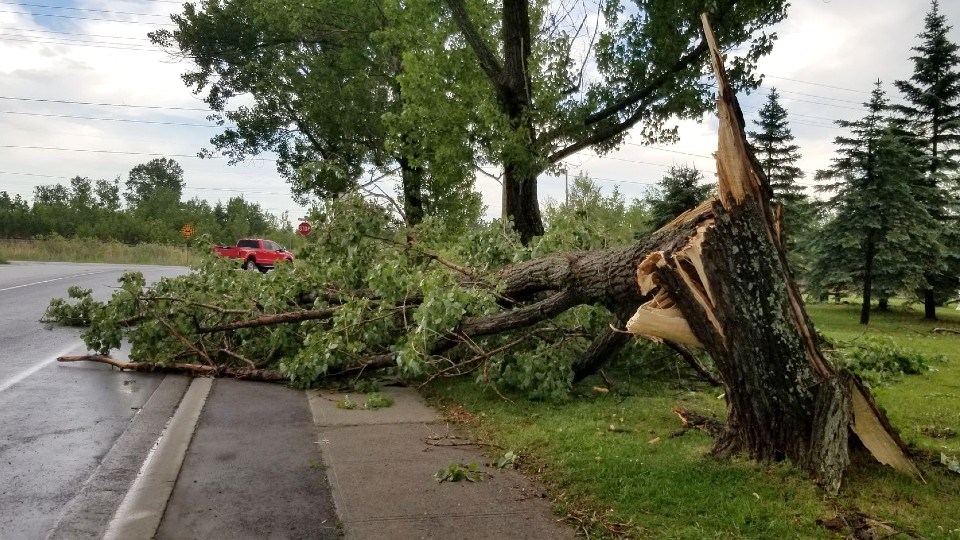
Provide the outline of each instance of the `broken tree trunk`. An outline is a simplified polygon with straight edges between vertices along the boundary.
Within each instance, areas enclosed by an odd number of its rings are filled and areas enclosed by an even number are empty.
[[[725,386],[728,409],[726,429],[717,439],[713,451],[720,456],[743,452],[760,461],[778,461],[786,458],[812,471],[829,490],[836,491],[849,458],[848,430],[852,429],[871,453],[881,462],[920,477],[898,436],[874,403],[868,391],[853,377],[837,371],[822,355],[798,291],[790,275],[778,223],[769,203],[769,186],[748,147],[744,136],[742,112],[730,87],[707,20],[703,17],[704,31],[711,50],[711,58],[718,81],[719,142],[716,156],[718,171],[718,198],[680,217],[665,228],[674,229],[682,224],[696,224],[696,232],[683,243],[648,254],[638,267],[637,279],[642,293],[653,297],[642,305],[628,324],[629,332],[704,349],[712,356]]]

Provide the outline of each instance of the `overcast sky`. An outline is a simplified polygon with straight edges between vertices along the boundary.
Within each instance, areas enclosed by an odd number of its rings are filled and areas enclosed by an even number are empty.
[[[178,160],[185,172],[185,197],[202,197],[212,202],[240,194],[277,216],[286,210],[295,220],[305,210],[294,203],[268,155],[230,167],[225,160],[197,159],[196,154],[218,130],[207,121],[204,104],[181,83],[180,74],[190,68],[148,44],[145,33],[169,23],[168,13],[179,11],[181,3],[173,0],[35,0],[28,2],[0,0],[0,189],[29,199],[36,184],[67,183],[72,176],[125,180],[129,169],[161,155]],[[834,119],[855,119],[863,115],[861,104],[878,78],[892,99],[898,98],[891,82],[911,76],[910,48],[916,45],[930,3],[917,0],[798,0],[790,7],[787,20],[775,28],[780,37],[772,53],[759,64],[766,78],[760,92],[740,98],[748,121],[755,118],[770,86],[778,89],[803,156],[800,164],[810,184],[814,171],[828,165],[833,151],[832,139],[843,132],[833,125]],[[639,196],[673,164],[693,164],[712,177],[714,166],[710,154],[716,147],[715,121],[708,116],[703,123],[688,122],[681,125],[681,143],[668,147],[647,148],[628,143],[616,152],[600,158],[587,151],[568,159],[572,175],[583,169],[607,190],[617,185],[627,197]],[[477,184],[492,216],[500,213],[499,184],[481,177]],[[960,43],[960,1],[946,0],[939,6],[952,26],[950,40]],[[544,175],[540,181],[541,198],[563,199],[564,179]]]

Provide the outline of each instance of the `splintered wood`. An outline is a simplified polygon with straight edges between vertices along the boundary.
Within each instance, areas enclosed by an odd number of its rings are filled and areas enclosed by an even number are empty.
[[[665,225],[664,230],[694,223],[698,226],[686,243],[678,242],[665,249],[649,254],[637,267],[637,283],[642,294],[653,298],[640,306],[625,327],[636,336],[701,348],[705,342],[711,354],[719,354],[728,361],[737,356],[742,363],[753,356],[727,354],[749,346],[742,343],[731,343],[724,331],[724,325],[751,324],[746,321],[730,320],[730,306],[741,305],[738,300],[754,304],[753,299],[729,296],[719,279],[748,279],[743,276],[714,276],[712,267],[721,253],[717,227],[732,231],[722,219],[737,219],[741,216],[759,216],[750,223],[761,223],[757,245],[737,246],[732,256],[745,257],[750,253],[774,251],[779,261],[783,276],[754,275],[752,279],[783,280],[782,298],[776,299],[778,287],[763,287],[783,311],[767,315],[783,322],[779,331],[796,332],[819,390],[814,390],[823,402],[816,404],[823,416],[822,426],[797,424],[798,437],[804,437],[819,464],[813,468],[833,493],[839,488],[849,449],[847,435],[851,430],[878,461],[922,480],[920,473],[910,459],[902,441],[874,402],[868,389],[843,370],[838,371],[822,354],[804,308],[800,293],[790,276],[779,228],[780,213],[771,210],[768,184],[752,156],[745,137],[742,114],[723,67],[723,60],[705,14],[702,23],[719,89],[717,103],[719,120],[718,147],[715,153],[718,176],[718,198],[709,200]],[[738,364],[728,364],[727,386],[740,384]],[[684,311],[693,319],[714,328],[691,328]],[[811,455],[802,450],[793,456],[801,460]],[[753,393],[775,390],[757,387],[746,390]],[[752,401],[742,399],[738,406],[752,406]],[[668,277],[670,288],[659,281]],[[735,334],[737,327],[729,326],[729,334]],[[831,393],[821,390],[829,386],[835,390]],[[726,314],[722,325],[718,313]],[[718,304],[717,293],[725,293]],[[764,426],[751,426],[755,430],[763,430]],[[682,299],[683,311],[676,303]]]
[[[702,259],[702,247],[705,234],[713,225],[713,219],[707,219],[698,226],[696,234],[692,236],[686,246],[671,255],[660,251],[652,253],[638,266],[638,284],[643,294],[656,293],[652,299],[640,306],[636,313],[627,323],[627,330],[632,333],[656,341],[666,340],[691,347],[702,348],[701,344],[692,331],[688,323],[668,293],[659,287],[655,272],[657,268],[669,265],[676,268],[693,296],[701,306],[719,335],[723,336],[723,331],[713,312],[714,298]]]

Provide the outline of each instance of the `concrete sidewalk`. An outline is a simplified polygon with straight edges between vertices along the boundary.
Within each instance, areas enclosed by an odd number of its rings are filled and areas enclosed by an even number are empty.
[[[391,407],[374,410],[337,408],[337,403],[344,395],[314,391],[308,392],[311,411],[319,431],[319,442],[337,510],[346,538],[357,539],[389,538],[394,539],[548,539],[575,538],[572,529],[560,523],[537,487],[517,472],[483,465],[488,461],[475,446],[463,445],[463,439],[449,439],[455,434],[413,389],[390,387],[384,390],[395,400]],[[453,463],[468,464],[477,463],[485,474],[482,482],[437,482],[433,474]],[[351,395],[351,399],[362,405],[363,395]],[[442,446],[454,442],[461,446]]]
[[[384,390],[395,400],[392,406],[376,410],[337,408],[341,394],[297,391],[280,385],[223,379],[199,380],[168,376],[64,513],[49,538],[103,538],[105,533],[116,538],[189,540],[194,539],[374,539],[573,539],[573,531],[553,516],[541,491],[518,472],[483,465],[489,460],[465,440],[448,438],[454,434],[413,389],[393,387]],[[485,479],[477,482],[436,482],[434,473],[453,464],[479,464]],[[350,395],[362,406],[363,395]]]

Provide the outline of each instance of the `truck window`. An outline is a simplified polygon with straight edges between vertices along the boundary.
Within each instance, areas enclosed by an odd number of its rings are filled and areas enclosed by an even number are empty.
[[[246,239],[242,239],[237,242],[237,247],[244,248],[259,248],[259,242],[256,240]]]
[[[268,250],[272,250],[275,251],[279,249],[278,245],[271,241],[264,241],[264,248]]]

